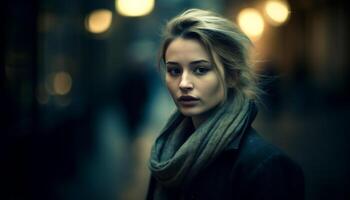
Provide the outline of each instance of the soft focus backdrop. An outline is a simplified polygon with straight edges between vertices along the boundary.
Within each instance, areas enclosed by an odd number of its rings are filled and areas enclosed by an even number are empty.
[[[170,114],[175,108],[156,69],[156,60],[162,27],[168,19],[188,8],[203,8],[218,12],[238,24],[249,36],[255,45],[252,53],[255,65],[254,69],[264,77],[261,86],[265,91],[254,126],[266,139],[280,147],[303,167],[305,178],[307,200],[349,199],[350,173],[349,116],[350,112],[349,24],[349,12],[344,2],[336,0],[183,0],[40,0],[33,1],[17,0],[4,0],[1,4],[2,29],[1,33],[0,102],[1,108],[0,147],[2,192],[0,198],[15,200],[19,199],[88,200],[136,200],[144,198],[147,187],[149,174],[147,160],[152,143]]]

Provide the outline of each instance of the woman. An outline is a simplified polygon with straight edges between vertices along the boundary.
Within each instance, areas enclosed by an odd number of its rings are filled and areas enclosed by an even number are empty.
[[[247,36],[240,31],[233,23],[211,12],[197,9],[190,9],[171,20],[167,25],[164,32],[164,40],[160,53],[160,67],[165,78],[166,85],[178,109],[171,117],[153,146],[149,165],[152,175],[147,195],[147,199],[278,199],[303,199],[303,174],[300,168],[281,151],[273,145],[269,144],[255,132],[251,125],[257,113],[255,103],[259,91],[256,85],[256,79],[250,67],[248,60],[248,49],[251,43]]]

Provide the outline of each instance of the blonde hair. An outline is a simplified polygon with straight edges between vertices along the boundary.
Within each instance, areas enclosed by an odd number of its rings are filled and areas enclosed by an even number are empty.
[[[159,62],[159,66],[162,71],[162,65],[165,61],[165,53],[170,43],[177,38],[194,39],[200,42],[206,49],[211,59],[215,69],[226,89],[225,92],[225,96],[227,96],[227,91],[233,91],[236,97],[237,96],[250,99],[257,99],[260,90],[257,86],[257,77],[252,70],[249,57],[249,49],[252,45],[250,39],[232,22],[212,12],[198,9],[189,9],[172,19],[167,23],[163,33],[163,42],[160,49]]]

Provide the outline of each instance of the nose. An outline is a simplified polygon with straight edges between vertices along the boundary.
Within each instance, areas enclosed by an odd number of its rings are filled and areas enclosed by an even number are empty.
[[[179,86],[180,90],[185,91],[189,91],[193,89],[194,87],[193,81],[192,81],[190,76],[189,74],[184,72],[182,75],[181,80]]]

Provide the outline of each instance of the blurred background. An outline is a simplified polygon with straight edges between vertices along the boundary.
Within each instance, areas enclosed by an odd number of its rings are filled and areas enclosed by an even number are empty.
[[[243,0],[59,0],[38,0],[34,1],[16,0],[1,1],[1,15],[3,26],[1,33],[0,103],[1,107],[0,149],[1,155],[1,199],[50,199],[67,200],[80,199],[129,200],[144,199],[147,188],[149,175],[147,161],[152,143],[170,114],[175,108],[156,69],[156,61],[161,29],[167,20],[188,8],[203,8],[217,12],[238,24],[254,43],[253,55],[256,71],[267,77],[261,85],[265,92],[254,127],[268,140],[281,148],[302,166],[305,174],[306,200],[335,199],[349,199],[350,173],[349,117],[350,111],[350,74],[348,50],[349,46],[349,15],[344,2],[336,0]]]

